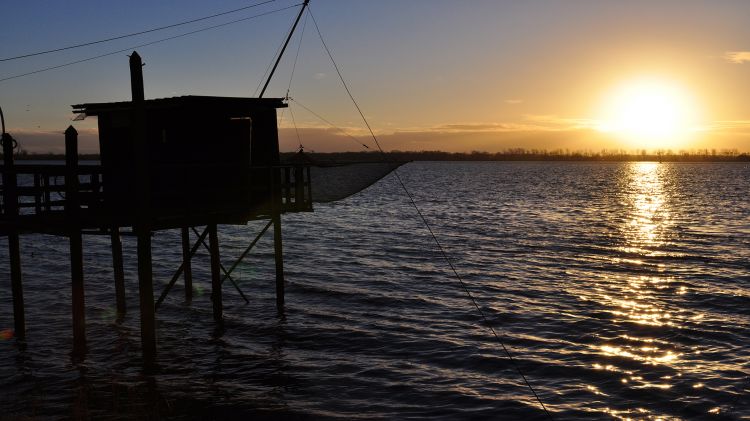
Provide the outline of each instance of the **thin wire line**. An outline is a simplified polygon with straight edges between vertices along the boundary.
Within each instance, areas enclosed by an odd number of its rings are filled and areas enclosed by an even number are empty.
[[[290,6],[239,19],[220,24],[215,25],[177,35],[146,43],[115,51],[91,57],[41,69],[21,74],[0,78],[0,83],[10,80],[61,68],[113,55],[130,51],[134,49],[152,45],[170,40],[221,27],[282,11],[299,6],[301,3]]]
[[[359,145],[367,149],[370,149],[368,145],[362,142],[358,139],[341,128],[337,126],[314,111],[304,105],[297,100],[291,97],[288,98],[288,99],[301,107],[312,114],[319,119],[340,132],[351,139]]]
[[[241,11],[260,6],[264,4],[270,3],[277,0],[267,0],[262,2],[247,6],[207,16],[190,20],[146,30],[94,41],[67,46],[53,49],[4,58],[0,59],[0,62],[9,61],[57,52],[93,45],[112,41],[149,33],[163,30],[180,26],[205,20]]]
[[[299,145],[299,150],[303,150],[303,147],[300,134],[297,126],[296,123],[293,112],[292,111],[290,107],[289,111],[293,124],[295,130]]]
[[[307,21],[309,15],[305,13],[305,18],[303,22],[303,26],[300,35],[300,39],[294,61],[287,90],[286,97],[288,97],[290,92],[292,83],[296,68],[302,45],[304,39],[304,35]]]
[[[285,97],[288,99],[294,75],[300,52],[302,44],[304,38],[304,34],[308,17],[305,13],[305,18],[302,29],[300,35],[298,47],[293,64],[292,71],[290,75],[289,82]],[[283,121],[286,108],[282,108],[279,118],[279,126]],[[261,80],[265,79],[265,75]],[[261,87],[259,83],[258,88]],[[257,87],[256,90],[257,93]]]
[[[442,246],[427,220],[417,205],[414,198],[407,188],[396,169],[394,174],[402,188],[407,195],[412,205],[415,209],[437,246],[443,258],[448,264],[459,283],[468,296],[497,341],[513,365],[548,417],[553,420],[552,415],[547,409],[541,399],[532,386],[516,362],[512,355],[490,323],[488,319],[483,311],[461,277]],[[368,122],[350,91],[330,51],[323,38],[315,18],[310,9],[310,14],[321,41],[338,74],[341,81],[352,102],[355,106],[368,129],[374,141],[381,153],[385,154],[371,127]]]

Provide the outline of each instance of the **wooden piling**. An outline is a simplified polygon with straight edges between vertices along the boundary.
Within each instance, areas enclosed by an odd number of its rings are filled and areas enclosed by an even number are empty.
[[[182,227],[181,232],[182,247],[184,280],[185,282],[185,300],[189,303],[192,299],[192,282],[191,249],[189,231],[189,227]]]
[[[70,125],[65,132],[65,150],[66,164],[65,187],[65,204],[70,250],[70,262],[72,297],[73,339],[73,352],[79,354],[85,351],[86,345],[85,318],[85,305],[84,282],[82,240],[82,233],[80,224],[80,210],[78,168],[78,146],[77,131]]]
[[[11,276],[11,285],[13,301],[14,321],[15,336],[19,339],[25,339],[25,312],[23,294],[19,236],[18,232],[13,228],[8,234],[9,256]],[[5,209],[6,218],[10,220],[16,219],[18,215],[17,178],[14,167],[14,163],[13,152],[15,141],[8,133],[2,133],[1,141],[4,155],[4,163],[2,176],[3,180],[3,201]]]
[[[150,366],[155,362],[156,351],[155,315],[152,276],[151,237],[149,231],[137,233],[138,275],[139,282],[140,320],[143,360],[146,367]]]
[[[219,322],[223,321],[223,308],[221,282],[220,259],[217,230],[217,224],[213,223],[208,226],[209,230],[210,265],[211,267],[212,287],[213,315],[215,320]]]
[[[285,290],[284,280],[283,257],[281,222],[280,212],[275,212],[272,217],[274,228],[274,252],[275,260],[276,282],[276,297],[277,309],[280,313],[283,311]]]
[[[148,368],[154,364],[156,356],[156,340],[151,245],[151,193],[149,177],[149,152],[146,133],[145,108],[145,99],[142,69],[143,64],[140,56],[134,50],[129,59],[131,80],[133,131],[133,141],[136,159],[135,165],[137,200],[137,209],[135,229],[137,240],[139,292],[142,351],[144,365]]]
[[[112,227],[110,236],[111,240],[112,256],[113,267],[116,298],[116,303],[118,316],[125,315],[127,310],[126,306],[124,280],[124,273],[121,238],[120,234],[119,227]]]

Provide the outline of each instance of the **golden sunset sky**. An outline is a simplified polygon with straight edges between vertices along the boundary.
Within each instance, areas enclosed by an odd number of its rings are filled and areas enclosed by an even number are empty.
[[[750,152],[750,1],[583,1],[311,0],[311,10],[354,95],[386,150],[500,151],[509,147],[582,150],[731,149]],[[181,95],[252,96],[298,11],[295,1],[277,0],[247,10],[147,34],[30,58],[0,61],[0,100],[9,130],[26,150],[42,152],[63,150],[62,131],[71,123],[82,132],[82,152],[96,152],[96,121],[92,118],[72,123],[71,103],[130,100],[126,52],[8,80],[13,76],[101,55],[262,13],[271,14],[136,49],[145,60],[144,74],[147,99]],[[0,28],[0,59],[151,29],[255,4],[260,1],[140,1],[100,3],[12,2],[3,5],[4,24]],[[289,96],[369,144],[364,126],[343,88],[310,20],[299,26],[266,96],[285,96],[301,34],[302,42]],[[360,146],[293,102],[281,121],[282,150],[294,150],[298,144],[297,131],[308,151],[361,150]]]

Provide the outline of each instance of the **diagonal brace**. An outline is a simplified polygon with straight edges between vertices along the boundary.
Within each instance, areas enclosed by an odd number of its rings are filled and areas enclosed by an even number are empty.
[[[235,288],[239,293],[246,303],[249,303],[249,301],[239,287],[233,278],[229,274],[223,265],[223,264],[219,263],[220,267],[222,271],[225,275],[225,278],[227,278],[231,281]],[[202,243],[207,250],[211,250],[209,246],[205,241],[205,235],[198,239],[198,243]],[[198,235],[197,231],[194,227],[192,228],[196,235]]]
[[[274,220],[271,220],[260,232],[245,250],[230,268],[226,273],[225,277],[222,279],[222,283],[228,278],[229,278],[231,274],[237,266],[241,262],[260,239],[265,233],[272,224]]]
[[[181,275],[184,269],[184,260],[174,274],[169,282],[156,302],[154,306],[156,310],[166,297],[168,293]],[[199,238],[193,246],[190,251],[190,259],[194,256],[200,246],[201,242],[204,240],[208,233],[208,228],[206,227],[203,231],[203,233],[199,235]],[[198,232],[193,227],[193,232],[194,230],[197,236]]]

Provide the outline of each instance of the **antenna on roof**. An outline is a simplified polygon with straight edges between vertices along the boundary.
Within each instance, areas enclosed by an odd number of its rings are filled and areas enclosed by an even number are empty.
[[[306,7],[308,6],[309,0],[305,0],[302,5],[302,7],[293,25],[283,46],[271,71],[258,97],[262,98],[270,82],[279,63],[290,40],[303,14]]]

